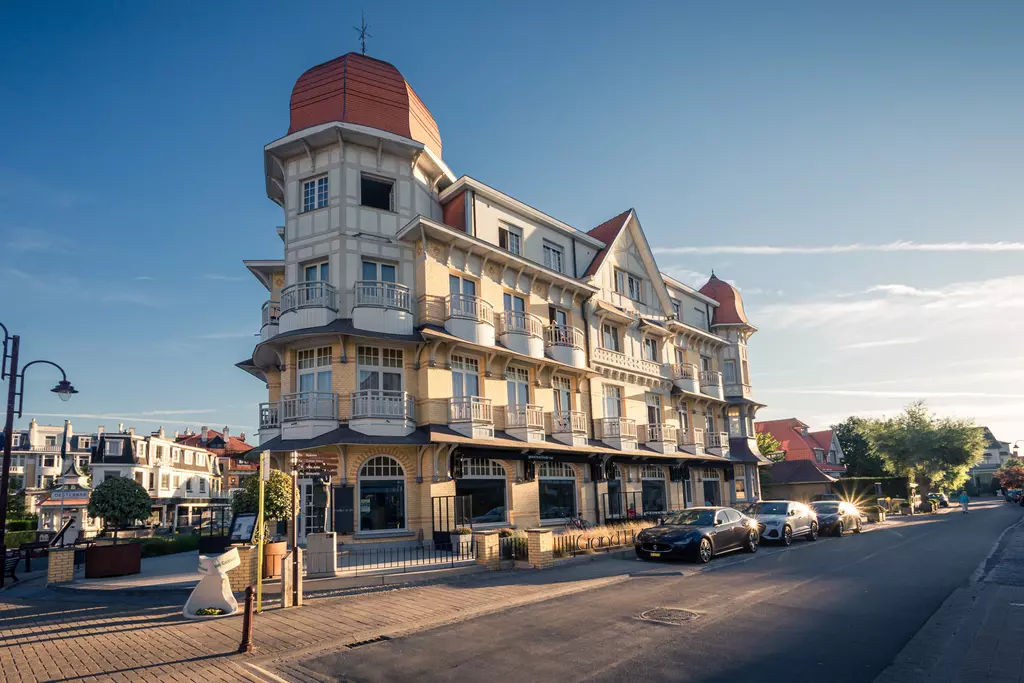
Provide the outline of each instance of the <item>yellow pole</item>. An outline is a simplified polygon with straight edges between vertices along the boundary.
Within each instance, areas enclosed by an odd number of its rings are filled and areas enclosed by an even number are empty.
[[[256,523],[257,545],[257,570],[256,603],[256,613],[262,612],[262,581],[263,563],[264,533],[264,493],[265,489],[264,472],[264,465],[263,458],[261,458],[258,504],[258,513]]]

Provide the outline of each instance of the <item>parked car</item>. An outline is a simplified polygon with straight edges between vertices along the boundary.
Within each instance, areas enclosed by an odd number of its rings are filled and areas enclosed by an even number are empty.
[[[820,533],[842,536],[845,531],[851,530],[857,533],[861,533],[861,513],[854,505],[845,502],[827,501],[821,501],[810,504],[816,514]]]
[[[1005,496],[1007,502],[1018,502],[1020,495],[1021,491],[1018,489],[1008,489]]]
[[[826,493],[824,494],[817,494],[812,497],[812,501],[816,502],[819,501],[841,501],[841,495],[834,493]]]
[[[947,494],[941,492],[937,493],[933,492],[928,494],[928,499],[933,500],[940,507],[948,508],[950,503],[949,504],[949,499]]]
[[[789,547],[794,537],[802,536],[811,541],[817,540],[819,532],[819,524],[813,510],[803,503],[792,501],[764,501],[753,504],[746,513],[758,521],[762,539],[777,541]]]
[[[681,558],[692,559],[700,563],[707,563],[716,555],[739,549],[752,553],[757,551],[759,544],[759,535],[756,521],[732,508],[718,507],[702,507],[687,509],[668,516],[664,523],[641,531],[635,538],[635,551],[637,556],[644,560],[655,558]]]

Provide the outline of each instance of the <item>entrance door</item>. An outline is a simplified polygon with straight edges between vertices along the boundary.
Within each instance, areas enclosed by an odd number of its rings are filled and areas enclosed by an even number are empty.
[[[319,496],[319,492],[314,493],[317,486],[312,479],[302,479],[299,483],[299,489],[301,496],[300,521],[299,519],[300,543],[305,543],[306,535],[312,533],[324,533],[325,527],[326,505],[319,505],[320,501],[316,500]]]
[[[717,480],[704,480],[703,484],[705,505],[711,505],[715,506],[719,505],[718,495],[719,483]]]

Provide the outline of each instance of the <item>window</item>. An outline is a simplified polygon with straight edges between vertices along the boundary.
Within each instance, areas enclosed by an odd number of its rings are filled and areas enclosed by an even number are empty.
[[[622,392],[621,387],[613,385],[603,385],[604,413],[604,417],[621,417],[622,413]]]
[[[824,462],[823,449],[816,448],[812,450],[814,450],[815,458],[817,462]]]
[[[156,446],[156,458],[159,460],[163,460],[164,456],[164,447],[160,445]]]
[[[688,434],[689,430],[689,411],[687,402],[684,401],[679,404],[679,411],[680,431],[684,434]]]
[[[575,472],[569,464],[556,462],[542,462],[538,469],[540,513],[541,520],[552,520],[576,517],[576,481]]]
[[[686,478],[684,481],[684,505],[688,506],[692,505],[693,501],[692,488],[692,483],[690,478]]]
[[[565,310],[549,307],[549,320],[552,325],[556,325],[566,327],[568,326],[568,314]]]
[[[404,529],[406,525],[405,514],[405,492],[404,471],[397,461],[387,456],[377,456],[370,459],[360,468],[358,480],[359,492],[359,532]]]
[[[516,367],[509,367],[506,373],[507,387],[507,397],[509,406],[526,406],[529,402],[529,374],[527,369]]]
[[[144,481],[144,473],[141,471],[134,471],[134,481],[141,486],[143,485]]]
[[[518,228],[510,226],[506,227],[499,227],[498,236],[499,234],[499,247],[513,254],[519,255],[521,253],[522,231]]]
[[[695,307],[697,327],[701,329],[708,330],[707,323],[707,316],[705,310],[700,308]]]
[[[496,460],[474,458],[461,460],[461,475],[456,481],[456,496],[471,495],[471,519],[474,524],[503,523],[507,521],[506,502],[507,479],[504,467]]]
[[[736,375],[736,364],[735,360],[725,360],[723,363],[723,381],[727,384],[734,384],[737,382]]]
[[[620,332],[618,328],[612,325],[606,323],[602,325],[603,339],[603,347],[606,349],[621,353],[621,349]]]
[[[161,475],[160,482],[160,490],[168,490],[170,487],[170,475],[166,473]]]
[[[563,252],[561,247],[545,240],[543,244],[543,250],[544,266],[559,273],[563,272]]]
[[[728,431],[730,437],[737,437],[742,436],[742,425],[739,408],[735,406],[730,406],[727,413],[728,419]]]
[[[307,264],[303,266],[303,282],[329,282],[329,264],[326,260],[321,262]]]
[[[328,176],[323,176],[303,182],[303,212],[310,211],[328,206]]]
[[[479,396],[479,364],[478,360],[468,357],[453,355],[451,359],[453,390],[453,397],[474,396]]]
[[[298,391],[302,393],[316,392],[323,393],[332,393],[331,346],[312,349],[306,349],[297,351],[298,381]]]
[[[57,444],[57,437],[54,435],[46,435],[45,438],[45,445],[48,447],[55,447]]]
[[[42,460],[42,466],[51,468],[56,466],[55,460],[55,456],[51,454],[44,454]]]
[[[657,339],[647,337],[643,341],[643,358],[648,361],[659,362]]]
[[[90,448],[91,444],[91,439],[88,437],[79,437],[79,449],[86,449]]]
[[[517,295],[511,294],[506,292],[503,296],[504,311],[512,311],[525,312],[525,302],[523,298]]]
[[[359,383],[358,390],[365,390],[403,391],[403,370],[404,366],[403,351],[399,349],[395,349],[360,346],[357,349],[357,371]]]
[[[155,490],[156,482],[156,474],[151,472],[148,477],[148,490],[151,491]]]
[[[705,426],[708,434],[715,433],[715,424],[714,415],[710,412],[708,412],[705,417]]]
[[[205,455],[200,452],[195,452],[195,464],[199,466],[205,466]]]
[[[199,492],[201,493],[205,493],[206,491],[206,483],[207,483],[205,478],[199,478]]]
[[[710,357],[701,355],[700,358],[700,368],[702,372],[711,372],[711,361]]]
[[[465,317],[477,319],[477,309],[476,293],[477,289],[475,281],[455,275],[449,274],[450,295],[450,315],[457,317]]]
[[[362,281],[373,281],[396,283],[397,267],[392,264],[363,260],[362,263]]]
[[[119,439],[105,441],[104,455],[109,456],[120,456],[122,453],[122,448],[123,442]]]
[[[390,212],[394,212],[394,181],[391,179],[368,175],[364,173],[361,177],[361,205]]]
[[[616,292],[627,296],[631,299],[638,302],[643,303],[643,280],[640,278],[621,270],[615,270],[615,284]]]
[[[568,411],[572,410],[571,392],[571,381],[568,377],[555,376],[552,380],[552,386],[554,394],[554,408],[556,415],[563,411]]]
[[[647,416],[649,425],[663,424],[662,399],[661,395],[649,392],[645,393],[645,402],[647,406]]]
[[[672,299],[671,303],[673,314],[676,320],[681,320],[681,304],[679,301]]]
[[[185,480],[185,488],[186,492],[191,493],[193,489],[192,483],[193,479],[192,477],[187,477]]]
[[[21,433],[12,433],[12,447],[20,447],[20,441]]]
[[[172,463],[176,463],[180,462],[181,454],[180,449],[172,449]]]
[[[661,512],[667,510],[666,486],[664,468],[656,465],[645,465],[641,467],[642,507],[644,513],[651,512]]]
[[[838,458],[835,449],[830,449],[829,452],[829,462],[836,464],[838,464]]]
[[[180,475],[174,475],[173,478],[173,489],[176,490],[180,487],[181,482],[181,478]]]
[[[193,465],[193,452],[189,451],[184,451],[184,464],[189,465]]]
[[[737,464],[733,466],[734,468],[734,475],[736,498],[739,499],[746,499],[745,465]]]

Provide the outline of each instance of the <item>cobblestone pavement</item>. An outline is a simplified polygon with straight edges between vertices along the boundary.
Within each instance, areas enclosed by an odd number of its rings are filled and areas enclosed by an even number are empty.
[[[876,679],[875,683],[1024,683],[1024,519],[1007,530],[990,557],[983,562],[968,585],[955,590],[898,655],[890,666]]]
[[[290,680],[300,679],[300,673],[290,672],[283,658],[328,647],[337,647],[382,636],[401,634],[628,580],[626,573],[610,577],[600,563],[593,563],[542,572],[508,572],[474,575],[449,583],[357,593],[340,597],[314,599],[298,610],[269,609],[255,618],[254,635],[257,651],[247,655],[236,655],[241,629],[241,617],[196,621],[184,620],[180,606],[146,606],[142,597],[111,603],[109,595],[56,593],[42,588],[28,587],[0,594],[0,679],[7,681],[243,681],[276,680],[269,672],[277,667]]]

